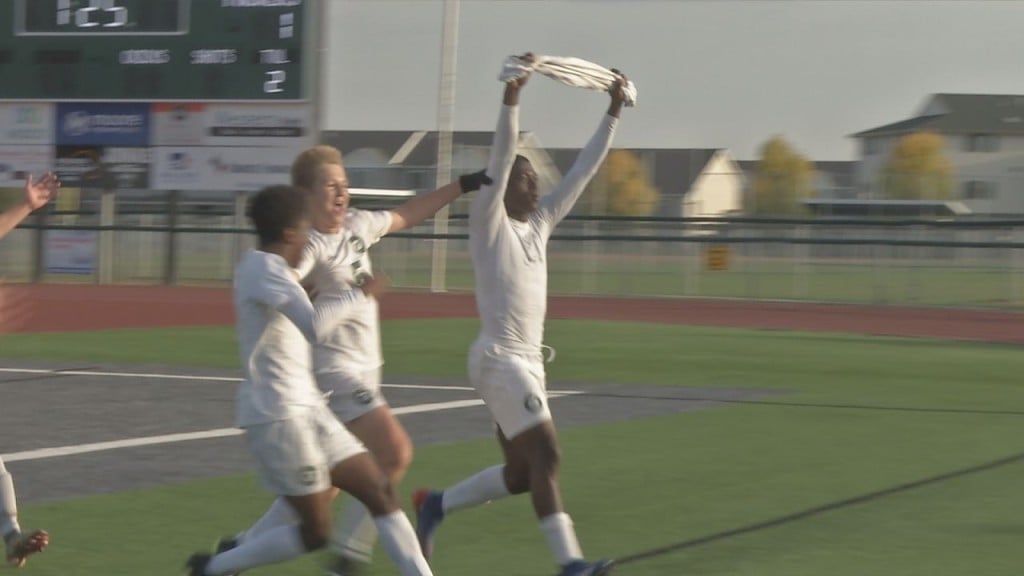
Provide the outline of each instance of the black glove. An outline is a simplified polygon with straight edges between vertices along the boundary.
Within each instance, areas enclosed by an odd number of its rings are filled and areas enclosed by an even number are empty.
[[[480,170],[480,171],[459,176],[459,182],[462,192],[465,193],[475,191],[484,185],[490,185],[494,181],[486,175],[484,170]]]

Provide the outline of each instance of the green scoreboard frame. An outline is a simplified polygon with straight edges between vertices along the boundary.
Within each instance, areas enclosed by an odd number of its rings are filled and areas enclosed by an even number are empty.
[[[313,0],[4,0],[0,7],[0,101],[230,101],[293,102],[310,100],[311,26]]]

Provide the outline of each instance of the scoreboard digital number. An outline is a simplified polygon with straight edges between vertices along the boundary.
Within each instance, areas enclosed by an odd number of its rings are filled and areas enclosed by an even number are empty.
[[[301,101],[307,99],[304,57],[309,0],[7,0],[0,11],[0,100],[91,101]]]

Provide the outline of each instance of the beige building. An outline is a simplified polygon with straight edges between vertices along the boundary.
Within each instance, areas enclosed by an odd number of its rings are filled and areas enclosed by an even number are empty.
[[[859,132],[852,136],[860,141],[860,160],[856,177],[857,196],[863,199],[884,198],[881,187],[883,169],[899,139],[908,134],[925,131],[936,132],[944,137],[947,155],[953,165],[956,184],[951,200],[962,202],[973,214],[1024,215],[1024,95],[940,94],[933,94],[912,118]]]

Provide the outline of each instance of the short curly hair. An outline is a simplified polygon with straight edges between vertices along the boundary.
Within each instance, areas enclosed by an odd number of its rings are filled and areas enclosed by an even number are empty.
[[[319,166],[333,164],[342,165],[342,154],[336,147],[325,145],[318,145],[301,152],[294,160],[291,167],[291,182],[293,186],[298,186],[308,190],[312,188]]]

